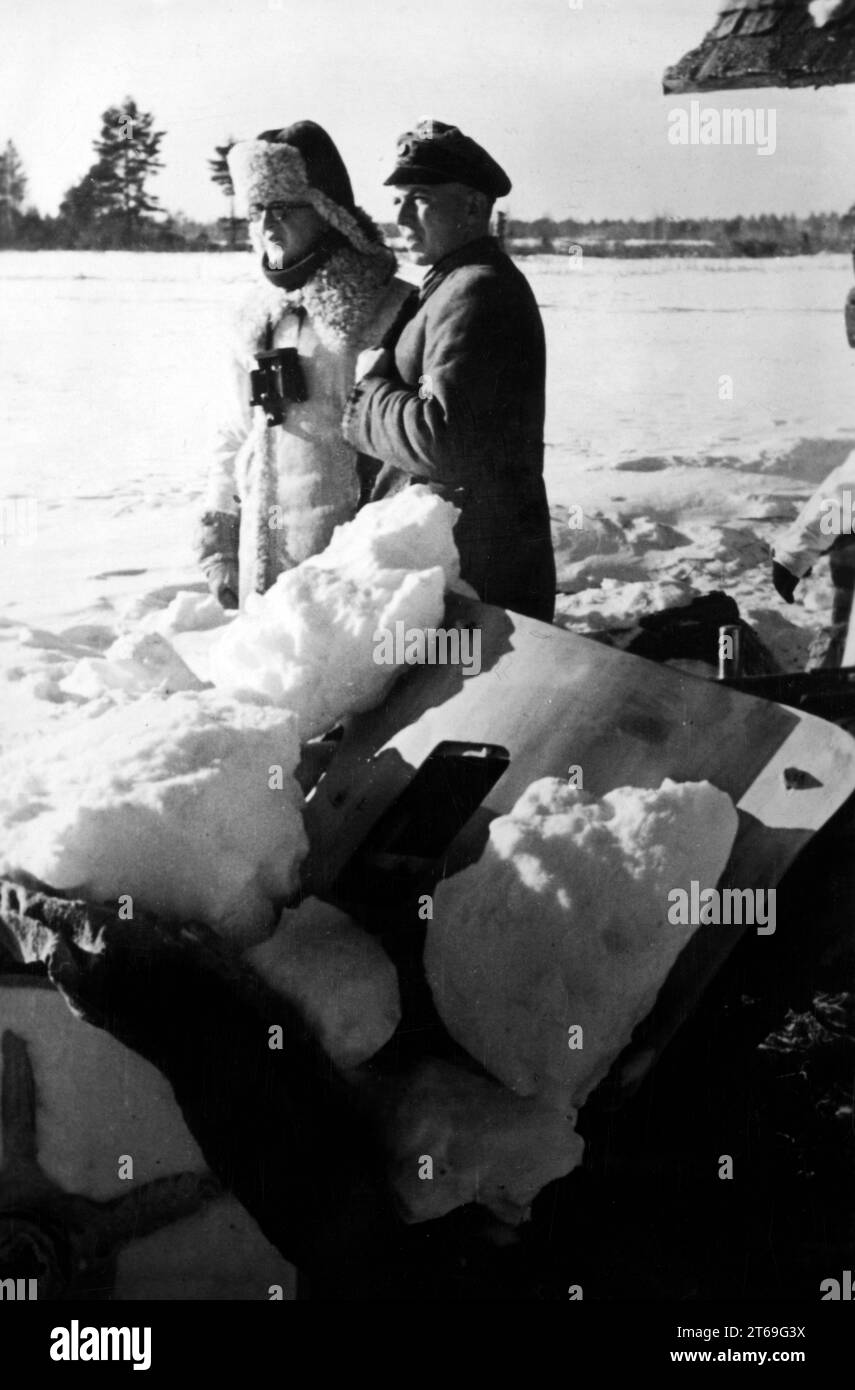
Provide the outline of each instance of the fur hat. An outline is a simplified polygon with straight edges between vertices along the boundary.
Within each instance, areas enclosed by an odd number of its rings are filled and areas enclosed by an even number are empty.
[[[368,236],[358,217],[349,176],[335,144],[324,129],[312,121],[302,121],[278,131],[265,131],[258,139],[238,142],[228,152],[227,161],[237,197],[248,207],[252,204],[294,199],[306,201],[357,249],[368,254],[376,254],[383,250],[382,244]]]

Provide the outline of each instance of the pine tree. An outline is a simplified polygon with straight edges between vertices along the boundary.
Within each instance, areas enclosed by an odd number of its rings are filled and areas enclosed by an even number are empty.
[[[159,211],[158,200],[147,193],[146,184],[151,175],[164,166],[158,158],[160,144],[165,132],[153,130],[153,114],[140,111],[134,99],[128,96],[120,107],[111,107],[103,114],[100,137],[92,143],[98,158],[81,180],[66,193],[60,209],[72,245],[105,247],[140,245],[153,224],[146,214]]]
[[[8,140],[5,149],[0,155],[0,243],[9,244],[14,238],[17,224],[22,214],[24,197],[26,192],[27,181],[17,149],[12,141]]]
[[[208,160],[212,181],[219,185],[229,199],[229,239],[231,249],[235,249],[236,244],[238,221],[235,216],[235,192],[233,182],[227,162],[227,155],[235,142],[234,138],[230,136],[226,145],[215,147],[216,158]]]
[[[133,98],[127,97],[121,107],[111,107],[103,115],[100,139],[93,143],[99,159],[90,172],[99,187],[107,212],[121,215],[128,244],[138,240],[146,213],[158,211],[158,200],[147,193],[145,185],[152,174],[164,166],[158,158],[159,148],[165,132],[153,130],[154,118],[152,114],[141,112]]]
[[[87,174],[65,194],[59,209],[60,220],[65,228],[68,241],[72,247],[86,247],[97,243],[96,229],[105,225],[110,212],[103,185],[105,181],[96,174],[98,166],[94,166]]]

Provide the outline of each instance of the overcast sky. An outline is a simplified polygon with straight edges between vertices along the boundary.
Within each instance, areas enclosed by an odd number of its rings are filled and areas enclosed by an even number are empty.
[[[580,0],[509,0],[124,0],[1,0],[0,143],[14,139],[29,175],[29,197],[43,211],[54,212],[64,191],[88,169],[103,110],[131,94],[167,133],[161,148],[166,167],[151,185],[164,207],[206,220],[223,214],[226,201],[209,179],[206,161],[216,143],[305,118],[317,119],[334,136],[348,164],[359,200],[379,218],[390,215],[389,190],[381,190],[398,134],[422,116],[453,122],[484,144],[507,169],[515,187],[505,206],[515,217],[698,215],[848,209],[855,201],[855,86],[788,92],[769,90],[704,95],[702,106],[775,106],[778,149],[768,158],[750,148],[670,145],[667,113],[692,100],[661,95],[662,70],[701,40],[717,11],[717,0]]]

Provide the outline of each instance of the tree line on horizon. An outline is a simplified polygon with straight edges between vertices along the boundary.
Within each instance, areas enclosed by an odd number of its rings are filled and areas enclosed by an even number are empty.
[[[543,218],[528,222],[509,219],[505,238],[515,254],[566,253],[568,246],[581,245],[586,255],[605,256],[685,255],[762,257],[813,254],[820,251],[849,252],[855,239],[855,206],[846,213],[816,213],[805,216],[769,214],[723,218],[688,219],[662,215],[649,219],[556,220]]]
[[[228,199],[229,215],[206,224],[163,210],[148,188],[149,180],[164,166],[158,155],[165,131],[155,129],[154,114],[142,111],[131,96],[103,113],[99,136],[93,143],[96,158],[86,174],[64,194],[57,216],[43,215],[26,201],[27,179],[21,158],[11,138],[0,154],[0,249],[122,249],[159,251],[242,249],[248,245],[246,220],[236,215],[234,190],[226,161],[232,138],[217,147],[208,162],[209,175]],[[554,219],[549,215],[531,221],[507,218],[503,229],[506,246],[516,254],[566,252],[568,245],[579,244],[587,255],[713,255],[764,256],[809,254],[820,251],[850,251],[855,237],[855,205],[845,213],[829,212],[803,216],[769,214],[749,217],[686,219],[662,215],[651,219]],[[398,228],[382,223],[386,235],[394,240]]]

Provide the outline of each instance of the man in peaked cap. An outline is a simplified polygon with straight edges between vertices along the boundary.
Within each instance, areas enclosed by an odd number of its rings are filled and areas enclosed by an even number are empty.
[[[395,168],[385,183],[397,189],[397,220],[413,261],[430,267],[409,320],[381,349],[360,355],[358,382],[347,404],[342,431],[354,448],[382,462],[370,500],[374,501],[414,482],[426,483],[461,509],[454,536],[461,556],[461,574],[483,600],[544,621],[552,620],[555,598],[555,569],[543,472],[545,349],[542,321],[529,283],[489,233],[493,201],[511,191],[508,176],[483,148],[456,127],[427,120],[399,139]]]

